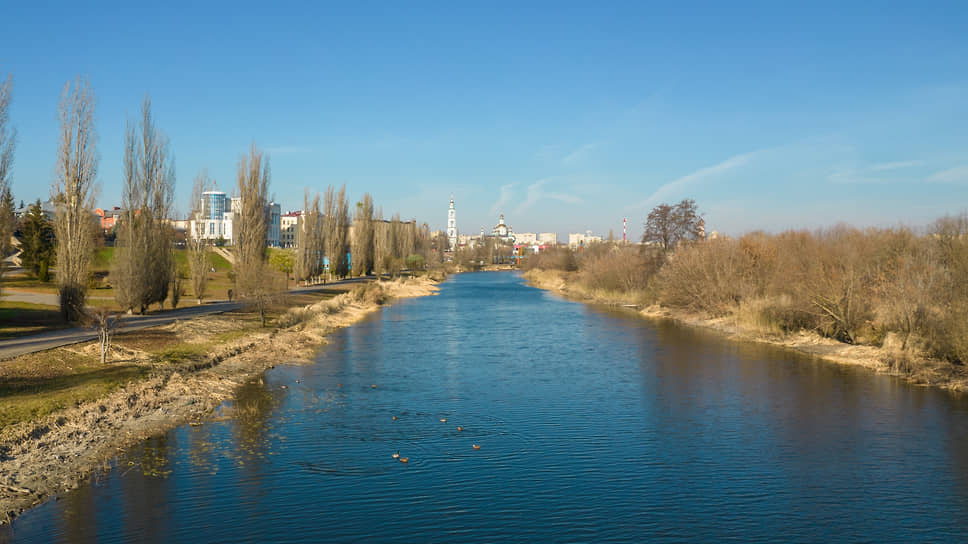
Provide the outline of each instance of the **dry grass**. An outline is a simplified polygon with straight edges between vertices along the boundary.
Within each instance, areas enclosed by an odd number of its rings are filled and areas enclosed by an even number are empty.
[[[654,314],[672,313],[682,320],[730,331],[739,331],[744,338],[773,341],[815,353],[819,344],[808,339],[830,339],[820,356],[837,356],[837,346],[857,347],[848,358],[863,359],[865,366],[903,376],[914,381],[960,388],[968,384],[963,375],[968,361],[968,216],[942,218],[923,234],[904,228],[858,230],[844,225],[814,232],[790,231],[777,234],[752,233],[737,239],[727,238],[684,244],[658,261],[650,259],[648,251],[637,255],[623,247],[604,244],[585,248],[584,254],[568,257],[559,251],[529,262],[527,276],[535,285],[597,302],[644,305],[656,302],[665,310],[650,310]],[[578,271],[567,271],[574,261]]]
[[[9,338],[34,334],[41,332],[63,328],[68,325],[61,320],[59,307],[12,301],[0,302],[0,338]]]
[[[100,398],[128,382],[146,375],[147,369],[143,366],[135,364],[101,365],[98,356],[91,351],[71,350],[62,348],[23,356],[0,364],[0,428],[16,422],[31,420],[80,403]]]

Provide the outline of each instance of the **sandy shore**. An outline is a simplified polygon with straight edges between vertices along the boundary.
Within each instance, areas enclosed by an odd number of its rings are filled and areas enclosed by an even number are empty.
[[[241,385],[276,364],[309,361],[331,331],[351,325],[378,309],[381,304],[367,296],[358,300],[348,293],[302,308],[291,309],[288,315],[290,327],[261,331],[215,346],[202,362],[167,366],[153,370],[149,378],[131,383],[96,401],[84,403],[37,420],[9,426],[0,432],[0,524],[7,523],[25,510],[61,492],[78,487],[93,471],[107,468],[114,457],[140,441],[186,423],[207,417]],[[427,278],[382,283],[383,292],[390,300],[431,295],[439,289]],[[168,325],[183,338],[205,327],[216,327],[228,316],[214,316]],[[98,349],[90,343],[70,349]]]
[[[788,334],[780,334],[741,322],[732,316],[715,318],[654,305],[646,307],[618,302],[613,298],[597,298],[572,287],[563,273],[551,271],[540,271],[540,273],[528,272],[524,276],[532,286],[557,293],[572,300],[614,306],[625,306],[645,319],[670,319],[680,324],[713,331],[735,340],[765,343],[790,349],[821,358],[832,363],[863,367],[875,372],[899,377],[913,384],[936,387],[959,392],[968,391],[968,369],[943,361],[906,354],[904,364],[898,364],[898,350],[887,341],[884,347],[847,344],[806,331]]]

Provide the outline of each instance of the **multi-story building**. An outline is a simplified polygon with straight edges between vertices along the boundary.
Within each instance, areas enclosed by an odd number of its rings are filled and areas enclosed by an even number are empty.
[[[213,241],[221,239],[228,241],[232,239],[231,227],[232,221],[232,201],[223,191],[207,191],[202,194],[198,218],[192,218],[190,228],[193,237],[199,237],[203,239]]]
[[[592,231],[586,231],[586,233],[569,233],[569,247],[572,249],[578,249],[586,246],[592,243],[601,242],[602,240],[601,236],[592,235]]]
[[[286,248],[293,248],[298,247],[300,241],[299,236],[303,223],[304,211],[296,211],[283,214],[280,219],[280,246]]]
[[[537,244],[538,240],[538,235],[534,233],[514,233],[515,245],[528,245],[528,246]]]
[[[119,207],[115,206],[110,210],[99,208],[95,209],[94,212],[99,218],[100,228],[105,231],[110,230],[115,227],[119,219],[120,219],[124,211]]]
[[[272,202],[267,203],[267,217],[268,221],[266,235],[267,239],[266,242],[268,247],[280,247],[281,243],[281,207],[278,203]]]
[[[44,217],[49,220],[53,220],[56,213],[56,206],[52,200],[49,199],[41,202],[41,210]],[[24,203],[22,200],[20,203],[20,207],[14,210],[15,217],[22,220],[29,212],[30,208],[35,202]]]
[[[191,230],[192,236],[199,236],[203,239],[213,241],[221,239],[230,244],[234,242],[233,229],[234,220],[241,208],[241,199],[237,197],[229,198],[223,191],[207,191],[202,194],[200,217],[191,219]],[[281,244],[280,235],[281,206],[274,202],[269,202],[266,207],[267,226],[266,239],[267,246],[277,247]]]
[[[545,233],[538,233],[538,244],[545,246],[557,246],[557,233],[553,232],[547,232]]]

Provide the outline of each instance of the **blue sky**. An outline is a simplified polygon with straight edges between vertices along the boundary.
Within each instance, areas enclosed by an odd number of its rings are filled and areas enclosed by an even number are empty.
[[[729,233],[822,226],[844,221],[859,225],[926,224],[938,216],[968,209],[968,3],[790,3],[508,2],[188,3],[59,3],[13,2],[0,9],[0,76],[14,75],[13,124],[20,133],[12,184],[17,200],[48,196],[57,141],[56,104],[64,83],[78,74],[88,75],[98,99],[101,205],[119,204],[124,124],[149,92],[158,126],[168,134],[177,162],[179,209],[186,211],[193,177],[203,167],[227,190],[234,186],[236,162],[252,141],[271,154],[272,190],[285,210],[300,208],[303,192],[345,183],[353,200],[368,190],[382,208],[444,228],[449,194],[455,195],[461,232],[490,228],[502,211],[516,231],[620,231],[625,216],[635,237],[652,205],[696,198],[711,228]]]

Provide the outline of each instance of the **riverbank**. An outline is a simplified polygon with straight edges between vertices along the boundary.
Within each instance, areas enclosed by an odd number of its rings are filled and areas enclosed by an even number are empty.
[[[283,311],[277,316],[275,329],[260,329],[253,324],[258,317],[241,313],[224,314],[179,322],[147,331],[117,336],[108,367],[130,369],[135,377],[104,395],[31,420],[9,425],[0,430],[0,524],[7,523],[26,509],[36,505],[61,492],[74,488],[94,471],[108,468],[113,458],[141,440],[165,432],[184,423],[200,424],[240,386],[277,364],[309,361],[331,331],[352,325],[391,300],[436,294],[438,289],[432,280],[422,278],[363,284],[332,298]],[[43,352],[44,359],[82,363],[98,355],[95,341]],[[37,354],[5,362],[6,365],[35,366]]]
[[[875,372],[895,376],[917,385],[931,386],[958,392],[968,392],[968,370],[962,365],[957,365],[901,349],[900,342],[889,334],[881,346],[847,344],[806,331],[786,333],[734,314],[719,318],[665,307],[655,304],[643,306],[640,295],[624,296],[620,293],[585,290],[569,279],[569,273],[553,270],[536,270],[525,273],[524,277],[532,286],[559,294],[572,300],[627,308],[646,319],[670,319],[680,324],[714,331],[734,340],[764,343],[786,348],[817,357],[838,364],[863,367]]]

